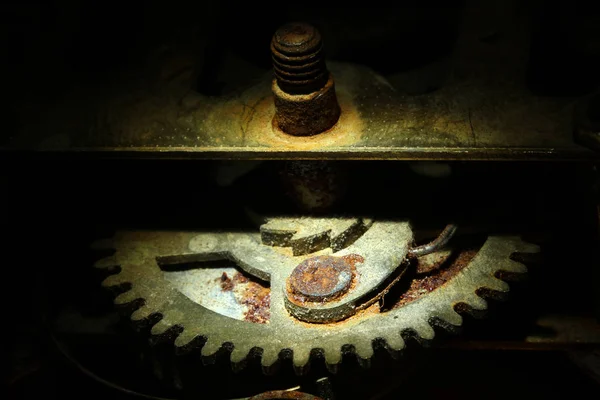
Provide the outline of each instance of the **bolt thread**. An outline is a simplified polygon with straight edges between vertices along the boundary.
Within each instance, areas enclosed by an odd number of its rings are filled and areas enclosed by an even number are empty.
[[[279,87],[285,92],[291,94],[306,94],[314,92],[324,87],[329,77],[329,73],[326,67],[323,54],[323,46],[320,34],[314,27],[301,23],[292,23],[282,26],[274,35],[271,44],[272,57],[275,75]]]

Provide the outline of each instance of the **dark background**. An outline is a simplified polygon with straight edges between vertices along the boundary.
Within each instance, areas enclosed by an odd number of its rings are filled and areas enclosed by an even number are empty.
[[[3,135],[18,129],[24,119],[34,119],[45,107],[86,82],[110,82],[111,77],[142,66],[153,54],[178,50],[177,43],[199,40],[196,91],[212,95],[224,95],[251,80],[253,71],[268,71],[270,63],[268,44],[275,29],[285,21],[304,20],[314,23],[324,34],[328,58],[368,65],[384,75],[422,69],[452,57],[455,40],[467,21],[479,21],[482,42],[503,41],[503,27],[522,21],[531,38],[529,62],[521,83],[540,96],[580,96],[596,91],[600,80],[600,6],[581,1],[495,1],[483,7],[468,1],[405,1],[390,5],[329,6],[287,2],[278,6],[220,2],[74,1],[22,2],[2,4],[3,84]],[[0,225],[2,229],[2,297],[5,337],[2,343],[3,375],[6,392],[13,398],[133,398],[137,396],[100,382],[81,371],[81,366],[102,379],[137,392],[166,397],[182,396],[157,380],[144,360],[145,344],[125,323],[116,323],[110,295],[100,289],[101,278],[90,266],[98,255],[88,251],[90,242],[119,228],[177,228],[210,229],[244,225],[243,206],[262,203],[282,193],[274,172],[279,163],[265,163],[231,187],[218,187],[214,177],[219,164],[212,162],[130,160],[97,160],[0,154]],[[592,186],[597,179],[590,165],[521,163],[456,163],[450,180],[434,180],[416,176],[401,162],[347,163],[357,189],[347,196],[363,208],[400,210],[424,224],[443,224],[448,215],[490,227],[491,231],[548,233],[543,266],[532,267],[530,281],[518,285],[511,302],[494,308],[486,321],[467,321],[464,334],[473,339],[521,341],[532,330],[535,317],[548,311],[577,315],[598,315],[597,236],[596,196]],[[597,391],[598,372],[579,362],[591,350],[530,352],[498,350],[435,349],[417,352],[398,364],[384,358],[368,372],[351,365],[345,375],[331,378],[338,398],[417,395],[426,398],[502,398],[509,396],[571,397]],[[224,370],[200,371],[198,380],[207,390],[186,397],[231,397],[284,386],[296,378],[284,375],[266,380],[255,375],[233,376]],[[416,94],[437,89],[445,80],[435,79],[414,89]],[[65,322],[64,314],[77,316]]]

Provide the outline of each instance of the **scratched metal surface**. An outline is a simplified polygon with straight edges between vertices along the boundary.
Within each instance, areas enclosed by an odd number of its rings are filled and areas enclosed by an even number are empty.
[[[247,89],[239,89],[225,97],[203,96],[191,90],[197,77],[195,42],[172,56],[149,59],[143,68],[123,73],[112,81],[79,86],[68,95],[53,102],[40,115],[25,121],[22,130],[1,134],[0,149],[7,152],[20,151],[39,153],[81,153],[109,156],[235,159],[339,158],[344,159],[473,159],[495,160],[512,159],[544,159],[591,160],[599,158],[597,153],[575,143],[573,139],[573,114],[578,98],[538,97],[529,92],[524,83],[529,41],[522,30],[509,31],[502,42],[491,44],[482,42],[474,31],[461,32],[451,60],[447,60],[445,83],[438,89],[426,94],[408,95],[402,86],[413,77],[400,74],[384,77],[364,66],[330,62],[329,67],[335,78],[338,97],[343,112],[339,123],[328,132],[310,138],[292,137],[274,129],[271,123],[274,111],[271,89],[272,74],[264,71]]]

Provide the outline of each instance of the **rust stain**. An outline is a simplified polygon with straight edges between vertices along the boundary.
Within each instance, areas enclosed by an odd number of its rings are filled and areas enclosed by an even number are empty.
[[[249,322],[264,324],[268,323],[270,318],[270,288],[265,286],[258,282],[253,280],[241,273],[237,272],[231,277],[224,271],[218,280],[223,291],[232,291],[235,299],[240,305],[244,305],[247,309],[244,314],[244,319]]]
[[[290,276],[287,281],[288,296],[303,304],[309,301],[325,302],[339,297],[347,292],[353,280],[355,273],[353,265],[341,257],[331,256],[317,256],[306,259],[296,267]]]
[[[237,283],[246,283],[250,282],[250,279],[244,275],[238,272],[238,273],[235,274],[233,278],[233,281]]]
[[[229,291],[233,290],[234,286],[234,284],[231,278],[229,278],[227,273],[223,272],[220,278],[220,282],[221,288],[224,291]]]
[[[367,128],[355,102],[356,94],[355,80],[356,76],[343,67],[338,73],[339,77],[336,81],[336,91],[337,101],[341,111],[339,119],[335,125],[329,129],[316,135],[310,136],[295,136],[288,134],[273,126],[273,119],[275,115],[275,100],[271,89],[273,80],[272,74],[266,75],[261,83],[244,91],[240,96],[211,104],[205,108],[201,119],[195,119],[196,129],[205,133],[203,137],[209,146],[216,144],[216,139],[222,140],[221,146],[236,148],[258,147],[267,152],[300,152],[332,148],[332,151],[341,147],[350,147],[359,143]]]
[[[248,93],[247,100],[244,96],[239,100],[225,102],[214,108],[210,116],[203,121],[203,128],[209,132],[224,132],[226,127],[229,133],[222,135],[226,143],[240,142],[235,132],[244,137],[244,146],[264,146],[266,151],[301,151],[314,150],[322,148],[349,146],[359,142],[364,128],[364,124],[350,93],[338,90],[337,97],[341,112],[338,122],[331,128],[317,135],[309,136],[296,136],[290,135],[273,126],[273,118],[275,114],[275,103],[271,93]],[[237,122],[237,126],[233,121]]]
[[[249,307],[245,314],[245,320],[251,322],[264,324],[268,323],[270,316],[270,289],[261,286],[253,283],[244,290],[244,299],[241,303]]]
[[[413,280],[408,290],[400,296],[397,302],[393,305],[392,309],[398,308],[418,299],[422,296],[435,290],[443,285],[461,271],[465,267],[468,265],[478,252],[479,251],[475,249],[461,251],[458,255],[446,268],[441,268],[430,275],[422,278],[418,278]]]
[[[341,257],[347,262],[350,263],[353,268],[358,264],[360,263],[364,263],[365,259],[361,255],[357,254],[349,254]]]
[[[423,260],[423,257],[419,258],[416,258],[417,265],[416,266],[416,270],[417,274],[429,274],[434,272],[441,268],[446,264],[448,260],[452,255],[449,251],[447,254],[440,255],[440,256],[435,258],[433,261],[429,260]],[[430,257],[433,255],[428,255],[426,257]]]
[[[323,88],[316,92],[304,95],[291,95],[284,92],[280,89],[278,84],[275,80],[272,85],[274,96],[274,102],[276,110],[276,114],[272,121],[274,130],[280,130],[291,135],[304,137],[316,135],[329,130],[336,124],[340,116],[340,110],[335,91],[335,85],[331,76]]]
[[[341,111],[338,122],[331,128],[317,135],[309,136],[294,136],[287,134],[274,125],[273,127],[272,118],[273,114],[269,114],[268,120],[255,119],[255,123],[265,123],[261,128],[255,127],[264,133],[257,140],[259,144],[271,147],[275,147],[279,150],[286,150],[291,151],[295,150],[302,151],[356,144],[360,139],[364,125],[357,109],[350,97],[350,96],[338,90],[337,98]],[[274,111],[273,99],[265,99],[268,107]]]

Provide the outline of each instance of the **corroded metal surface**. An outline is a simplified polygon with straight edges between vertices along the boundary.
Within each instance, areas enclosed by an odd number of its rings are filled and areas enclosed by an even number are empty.
[[[205,263],[195,268],[164,270],[164,278],[177,288],[184,295],[196,303],[206,308],[228,317],[256,323],[268,323],[270,316],[270,287],[263,282],[256,280],[241,271],[231,264]]]
[[[307,23],[290,23],[279,28],[274,35],[271,44],[271,48],[275,77],[272,86],[275,108],[276,112],[273,121],[273,128],[295,136],[309,136],[321,133],[331,128],[339,120],[340,109],[335,92],[335,84],[332,76],[326,68],[323,51],[321,36],[317,29]]]
[[[261,159],[318,158],[349,159],[596,159],[598,154],[572,142],[573,102],[565,99],[538,98],[510,84],[483,82],[458,81],[430,94],[417,96],[407,96],[397,92],[386,80],[367,68],[354,65],[330,63],[329,67],[336,78],[336,91],[342,112],[339,122],[329,131],[313,137],[292,137],[273,129],[272,120],[275,112],[271,88],[271,74],[267,74],[260,83],[231,98],[214,98],[192,93],[185,87],[166,88],[161,91],[148,92],[146,88],[133,88],[123,93],[110,94],[110,98],[103,99],[102,92],[98,93],[94,107],[85,109],[86,104],[75,102],[52,113],[52,121],[43,121],[44,131],[32,126],[1,145],[5,149],[14,150],[116,152],[124,156],[134,152],[139,156]]]
[[[490,237],[474,257],[434,290],[397,308],[382,310],[375,304],[342,321],[324,324],[300,322],[288,313],[285,302],[285,282],[294,268],[308,256],[295,257],[269,246],[262,245],[258,234],[214,234],[170,231],[166,232],[120,232],[112,240],[98,243],[96,248],[116,248],[115,254],[98,262],[95,266],[102,268],[121,267],[104,281],[104,286],[128,289],[116,298],[116,304],[131,304],[138,307],[130,317],[135,321],[152,320],[152,334],[156,336],[175,337],[174,343],[177,353],[200,348],[204,363],[214,362],[217,352],[229,351],[234,370],[243,367],[249,353],[254,349],[259,352],[265,372],[270,373],[284,354],[292,354],[293,364],[298,373],[305,372],[312,354],[322,354],[329,370],[335,371],[346,352],[354,352],[361,364],[368,365],[376,343],[381,343],[394,355],[404,348],[406,334],[425,342],[434,338],[434,326],[452,328],[462,325],[462,316],[454,309],[483,311],[488,308],[483,293],[508,291],[508,285],[496,277],[499,270],[523,274],[527,268],[509,258],[513,252],[535,252],[538,248],[513,237]],[[256,323],[225,317],[194,302],[164,278],[163,265],[211,260],[230,258],[244,271],[269,282],[271,287],[270,319],[268,324]],[[371,289],[375,278],[367,275],[375,271],[381,279],[389,274],[385,269],[395,270],[405,257],[412,235],[407,225],[403,239],[391,237],[391,242],[379,245],[381,238],[390,236],[395,231],[402,232],[402,223],[376,222],[352,245],[332,255],[338,256],[361,255],[365,262],[355,264],[359,282],[371,279]],[[358,286],[343,296],[349,299]],[[397,255],[379,254],[393,249]],[[391,243],[401,248],[390,249]],[[376,259],[379,265],[368,264]]]
[[[20,131],[5,130],[0,136],[0,150],[74,153],[87,152],[108,156],[243,159],[482,159],[598,159],[598,153],[573,142],[573,113],[577,98],[535,96],[524,84],[530,47],[530,32],[518,24],[506,26],[501,39],[491,44],[481,40],[481,34],[467,23],[459,35],[445,75],[438,77],[435,91],[414,95],[406,83],[428,75],[428,70],[382,75],[366,67],[345,63],[328,62],[328,68],[335,77],[336,91],[342,113],[336,126],[325,133],[311,137],[290,137],[273,128],[275,110],[272,92],[273,73],[269,71],[256,80],[241,80],[250,86],[234,85],[236,89],[221,98],[195,93],[198,65],[198,50],[205,44],[192,40],[162,52],[160,57],[151,57],[137,69],[102,82],[78,82],[73,91],[62,98],[51,97],[37,112],[25,113]],[[246,72],[233,60],[237,75]],[[361,30],[351,30],[345,34],[360,35]],[[464,22],[482,23],[479,19]]]
[[[288,280],[290,288],[287,295],[298,295],[304,297],[310,301],[327,301],[340,296],[347,292],[352,282],[354,275],[352,264],[341,257],[329,256],[316,256],[305,260],[298,265],[292,272]]]
[[[274,98],[274,103],[276,112],[273,121],[273,129],[278,129],[285,133],[296,136],[310,136],[318,134],[328,130],[333,127],[340,117],[340,108],[337,101],[333,76],[329,73],[329,78],[323,87],[313,92],[306,94],[289,94],[281,90],[280,86],[276,80],[273,81],[272,87]]]
[[[292,248],[293,255],[298,256],[312,253],[323,249],[330,248],[335,252],[346,248],[360,237],[371,225],[373,221],[365,218],[314,218],[292,217],[280,217],[276,218],[268,218],[266,223],[260,226],[262,244],[266,245]]]
[[[292,257],[270,246],[261,245],[258,235],[245,233],[211,234],[200,234],[191,239],[189,249],[195,253],[194,260],[211,260],[217,258],[229,259],[237,263],[243,270],[262,279],[271,281],[271,300],[273,301],[275,294],[282,295],[286,308],[298,319],[314,322],[328,322],[346,318],[354,314],[359,310],[358,306],[369,298],[375,289],[381,285],[393,274],[407,267],[404,263],[412,237],[412,232],[407,222],[380,221],[373,223],[367,231],[350,245],[334,254],[339,257],[350,256],[357,277],[352,290],[343,297],[323,303],[315,302],[292,301],[287,295],[286,280],[297,265],[310,255]],[[281,280],[274,284],[272,280],[273,273],[281,276]]]

